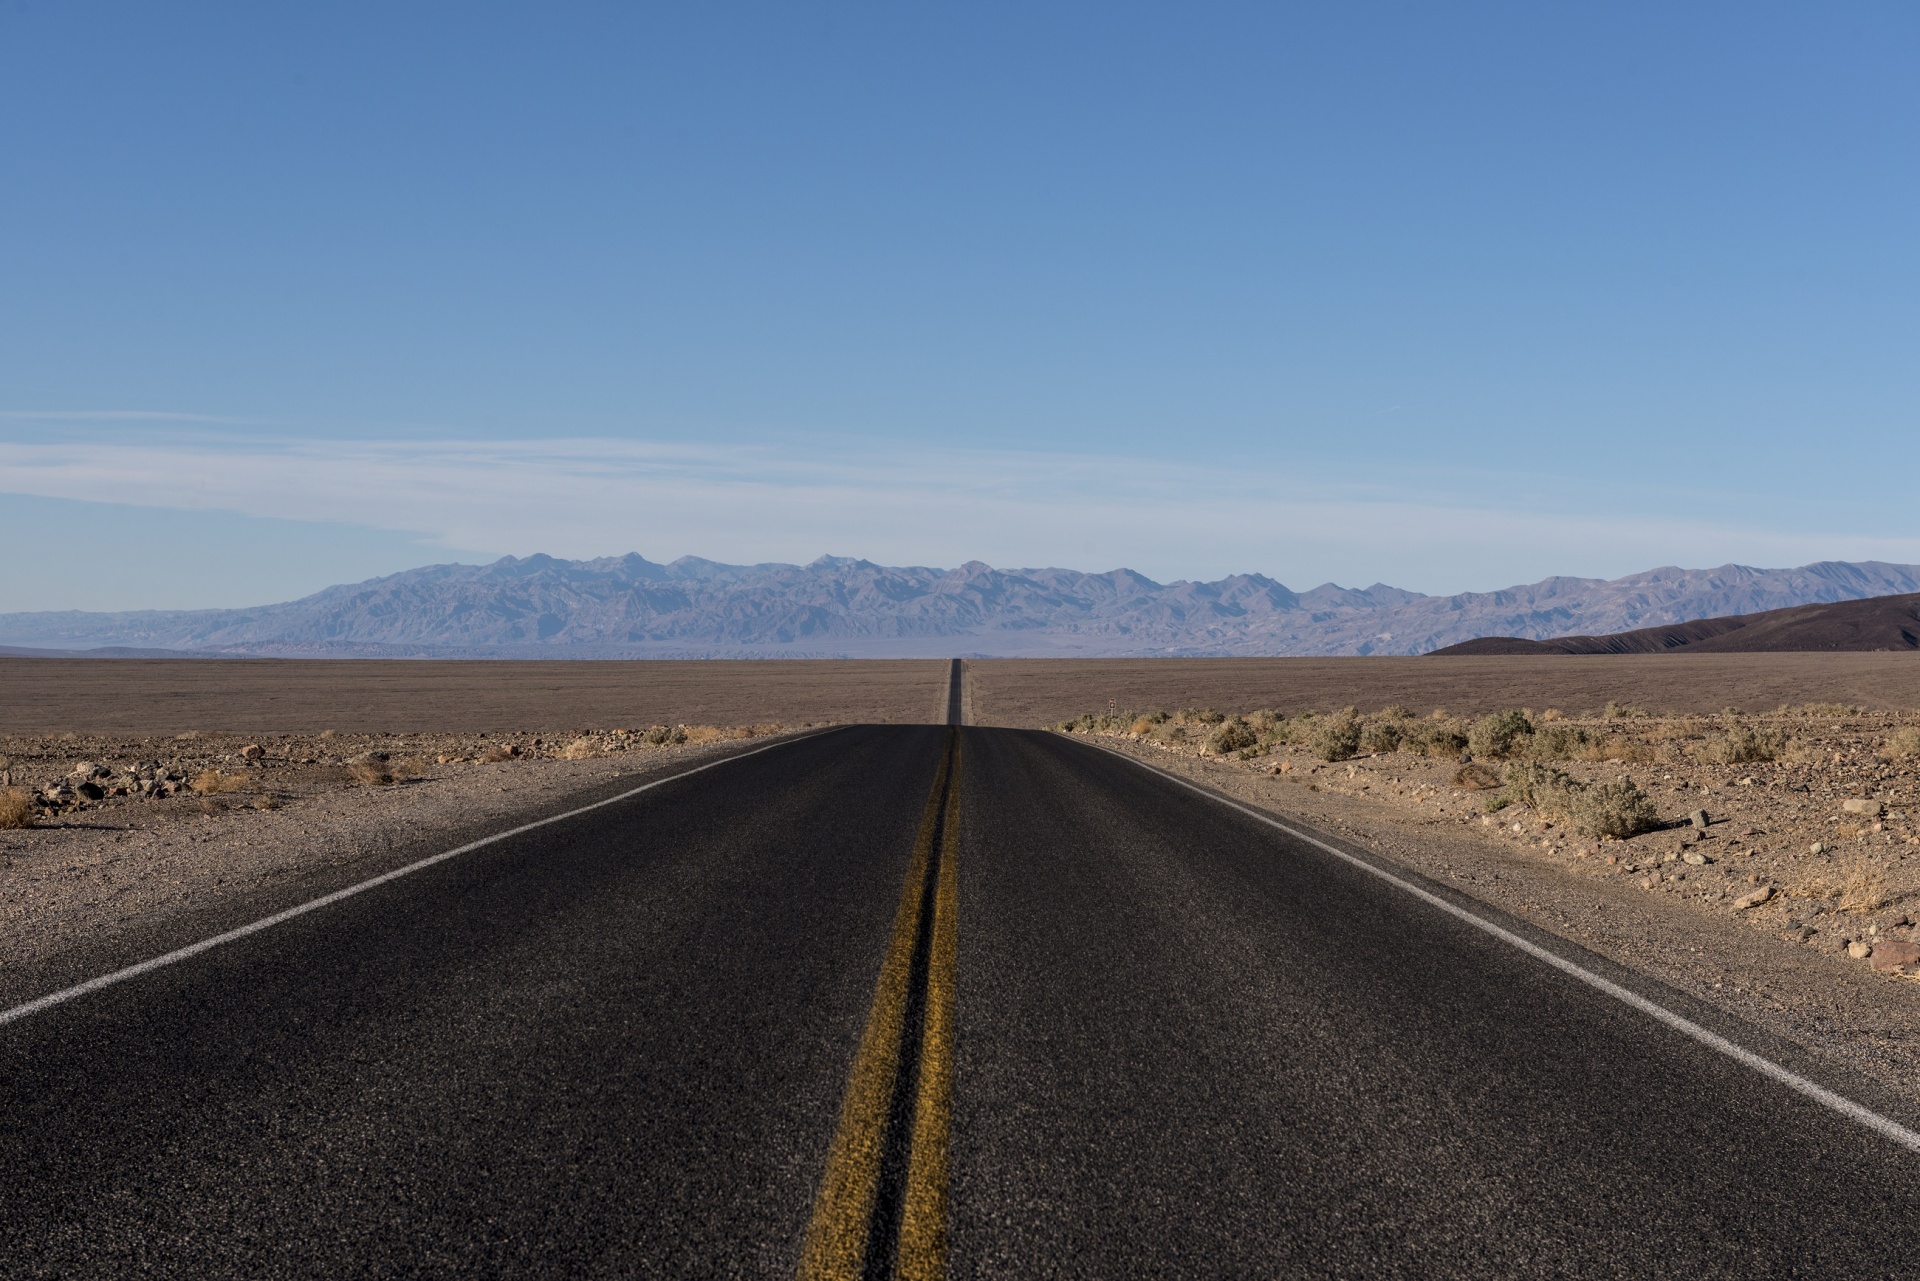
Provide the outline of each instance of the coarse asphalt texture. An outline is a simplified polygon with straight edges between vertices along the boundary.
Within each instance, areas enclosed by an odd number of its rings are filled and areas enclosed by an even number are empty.
[[[940,761],[958,735],[957,937],[947,1276],[1873,1277],[1904,1272],[1920,1239],[1915,1155],[1335,857],[1121,759],[1047,733],[929,726],[855,728],[804,738],[451,860],[178,963],[0,1027],[0,1275],[12,1277],[794,1276]]]

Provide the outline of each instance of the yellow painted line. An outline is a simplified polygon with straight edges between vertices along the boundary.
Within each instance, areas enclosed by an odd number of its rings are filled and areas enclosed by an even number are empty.
[[[957,952],[957,862],[960,810],[960,761],[957,741],[953,749],[953,776],[942,826],[942,849],[936,886],[923,1040],[896,1271],[901,1281],[940,1281],[945,1272],[948,1214],[948,1167],[953,1065],[953,1014]]]
[[[912,963],[943,792],[955,756],[951,730],[923,815],[869,1017],[858,1048],[837,1129],[811,1219],[798,1273],[802,1281],[855,1281],[863,1275],[866,1246],[878,1190],[891,1099],[899,1068]]]

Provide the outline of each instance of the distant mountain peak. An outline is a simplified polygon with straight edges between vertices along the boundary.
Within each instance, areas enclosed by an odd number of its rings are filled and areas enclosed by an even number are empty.
[[[1593,636],[1805,605],[1920,592],[1920,567],[1871,562],[1823,562],[1791,569],[1659,567],[1612,581],[1560,576],[1492,591],[1434,597],[1378,583],[1361,589],[1329,582],[1300,593],[1258,572],[1161,584],[1127,567],[1093,572],[1062,568],[1000,569],[972,559],[952,569],[883,566],[864,559],[825,555],[808,564],[733,565],[685,555],[663,566],[633,552],[581,562],[538,553],[482,565],[440,564],[330,588],[297,601],[242,610],[0,614],[0,644],[61,649],[111,646],[242,654],[425,654],[557,656],[945,655],[1414,654],[1481,637]]]

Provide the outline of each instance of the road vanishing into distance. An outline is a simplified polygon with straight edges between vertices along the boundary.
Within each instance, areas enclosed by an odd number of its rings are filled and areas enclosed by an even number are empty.
[[[122,981],[17,1014],[0,1026],[0,1276],[59,1277],[1864,1277],[1909,1272],[1920,1244],[1920,1157],[1899,1142],[1336,853],[1129,761],[1060,736],[1009,729],[853,727],[792,739],[475,849]]]

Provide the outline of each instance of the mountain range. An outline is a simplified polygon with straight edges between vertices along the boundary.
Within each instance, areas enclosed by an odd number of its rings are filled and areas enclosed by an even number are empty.
[[[1920,566],[1828,561],[1797,568],[1656,569],[1614,580],[1557,577],[1491,592],[1432,596],[1379,584],[1356,590],[1329,583],[1300,593],[1260,574],[1161,584],[1131,570],[999,569],[974,561],[953,569],[882,566],[863,560],[827,556],[808,564],[727,565],[688,556],[664,565],[631,554],[579,562],[538,555],[479,565],[435,565],[325,590],[295,601],[245,609],[101,613],[69,611],[0,614],[0,645],[69,651],[104,648],[257,656],[498,657],[1155,656],[1420,654],[1481,636],[1537,640],[1577,633],[1593,635],[1811,604],[1920,592]]]

